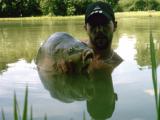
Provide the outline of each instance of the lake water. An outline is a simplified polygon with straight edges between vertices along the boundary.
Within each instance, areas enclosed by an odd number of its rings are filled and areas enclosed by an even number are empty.
[[[49,120],[82,120],[84,119],[91,120],[91,116],[102,116],[107,119],[112,120],[155,120],[156,118],[155,104],[152,80],[149,44],[149,29],[152,28],[154,40],[156,46],[158,65],[160,60],[160,26],[159,17],[150,17],[152,18],[144,17],[132,18],[117,18],[118,23],[118,27],[114,35],[113,44],[112,44],[114,51],[118,53],[124,60],[110,75],[106,75],[100,72],[99,76],[94,76],[94,79],[103,79],[90,83],[86,77],[71,77],[68,81],[64,81],[63,77],[59,76],[55,79],[62,79],[62,83],[56,82],[57,86],[53,85],[53,83],[41,81],[34,61],[38,49],[45,39],[46,39],[53,33],[59,31],[65,31],[77,38],[84,41],[88,39],[83,26],[83,19],[75,20],[64,20],[60,21],[48,20],[0,21],[0,109],[3,108],[7,120],[13,120],[13,94],[15,89],[19,103],[20,111],[23,111],[23,103],[26,84],[28,84],[29,90],[29,109],[32,104],[34,120],[43,120],[45,113]],[[160,79],[160,66],[158,66],[157,71],[159,81]],[[1,120],[1,113],[0,118]]]

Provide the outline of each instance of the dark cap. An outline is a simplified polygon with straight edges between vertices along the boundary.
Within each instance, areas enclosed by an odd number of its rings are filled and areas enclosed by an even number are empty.
[[[100,14],[104,15],[107,19],[108,20],[110,21],[111,19],[114,23],[115,19],[114,12],[111,6],[108,4],[104,2],[100,1],[96,2],[95,2],[87,6],[86,12],[85,15],[85,23],[87,23],[89,18],[91,17],[89,16],[92,16],[96,14]]]

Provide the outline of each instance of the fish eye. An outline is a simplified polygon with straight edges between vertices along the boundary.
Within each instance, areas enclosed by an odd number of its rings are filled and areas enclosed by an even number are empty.
[[[72,47],[68,49],[68,53],[71,54],[73,51],[74,53],[74,48]]]

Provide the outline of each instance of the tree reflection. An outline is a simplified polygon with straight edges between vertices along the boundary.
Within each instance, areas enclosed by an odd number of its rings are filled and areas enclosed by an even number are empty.
[[[83,25],[82,26],[83,19],[73,20],[55,20],[50,19],[46,20],[22,20],[21,22],[19,21],[0,21],[0,73],[8,68],[7,64],[16,62],[20,59],[24,59],[28,62],[30,63],[35,57],[38,49],[42,41],[43,42],[46,38],[47,40],[48,36],[55,32],[60,31],[65,31],[72,34],[77,37],[77,36],[81,39],[87,38],[85,37],[88,35],[84,34]],[[81,31],[83,32],[78,32]]]
[[[160,33],[159,31],[160,25],[158,21],[159,18],[154,17],[148,18],[150,17],[135,17],[131,18],[119,18],[118,21],[118,28],[117,33],[115,37],[117,39],[121,38],[124,34],[128,36],[128,37],[133,36],[135,36],[136,40],[135,48],[137,52],[135,56],[135,58],[139,66],[140,65],[142,67],[146,66],[150,66],[151,64],[150,59],[149,42],[149,33],[150,25],[152,26],[153,36],[155,44],[155,48],[157,52],[158,64],[160,63],[160,45],[160,38],[159,40]]]

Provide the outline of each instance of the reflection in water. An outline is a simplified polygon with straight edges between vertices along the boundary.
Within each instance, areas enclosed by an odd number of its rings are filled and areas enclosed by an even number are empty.
[[[116,52],[118,52],[122,58],[126,61],[130,61],[134,60],[135,56],[137,53],[135,52],[137,52],[135,48],[135,45],[137,41],[136,40],[135,36],[130,37],[126,35],[124,35],[120,38],[119,39],[119,44],[117,50],[116,48]],[[127,53],[126,51],[127,49]]]
[[[83,29],[82,25],[83,19],[73,21],[69,20],[54,20],[54,21],[47,19],[49,20],[22,20],[20,24],[20,21],[0,21],[0,73],[3,69],[3,71],[7,70],[7,64],[9,63],[13,63],[19,60],[20,59],[24,59],[28,62],[31,62],[36,55],[37,50],[39,47],[42,41],[43,41],[48,38],[48,36],[55,32],[60,31],[65,31],[69,33],[72,33],[73,36],[80,36],[77,38],[82,39],[84,39],[86,36],[83,31],[85,31]],[[83,32],[75,32],[78,30],[74,30],[78,28],[80,29],[77,31],[81,31]],[[79,25],[80,23],[80,27]]]
[[[78,75],[65,75],[59,74],[61,75],[55,75],[50,72],[42,71],[44,70],[39,70],[38,72],[41,80],[45,88],[50,91],[51,96],[63,102],[68,103],[72,102],[76,100],[76,101],[90,99],[93,93],[93,87],[90,83],[92,82],[88,79],[88,76]]]
[[[45,88],[49,91],[51,96],[56,99],[62,102],[69,103],[76,101],[81,101],[86,100],[86,104],[88,112],[92,118],[97,119],[101,119],[102,120],[111,117],[114,111],[115,107],[115,103],[117,99],[117,95],[114,92],[114,90],[112,80],[111,73],[106,71],[107,70],[97,69],[92,71],[88,74],[82,75],[68,75],[64,74],[54,75],[50,70],[50,72],[42,70],[43,69],[38,69],[38,72],[41,80]]]
[[[91,81],[92,79],[92,84],[94,89],[94,93],[91,100],[87,100],[87,108],[89,113],[92,117],[92,118],[100,120],[106,119],[111,117],[114,111],[115,107],[115,103],[117,99],[117,95],[114,91],[112,80],[111,74],[107,73],[105,72],[107,71],[99,70],[95,70],[90,76]]]
[[[130,39],[127,40],[130,40],[131,38],[131,42],[134,38],[137,41],[133,43],[134,47],[135,51],[136,49],[136,55],[135,53],[134,59],[140,67],[144,67],[149,66],[151,65],[150,60],[150,58],[149,53],[150,55],[149,46],[149,37],[150,25],[152,26],[153,36],[154,41],[156,45],[155,44],[155,48],[157,52],[157,62],[159,65],[160,61],[159,59],[160,55],[160,48],[159,50],[160,38],[159,40],[160,33],[159,31],[160,25],[158,21],[159,19],[159,17],[150,17],[152,18],[146,17],[133,17],[129,18],[124,18],[118,19],[118,27],[116,39],[120,40],[119,39],[119,38],[123,39],[124,37],[126,40],[126,36]],[[123,46],[128,46],[128,44],[126,43],[124,43]],[[125,34],[125,37],[122,36],[124,36]],[[125,51],[124,53],[126,53]]]

